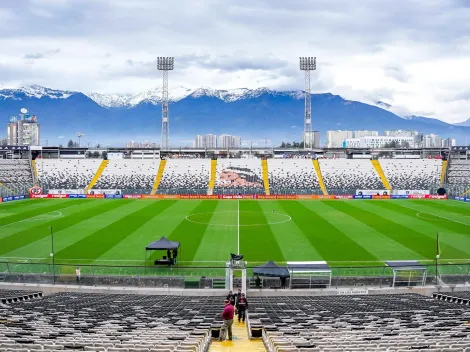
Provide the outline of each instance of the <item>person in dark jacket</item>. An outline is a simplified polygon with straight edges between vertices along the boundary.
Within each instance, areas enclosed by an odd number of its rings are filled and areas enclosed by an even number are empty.
[[[244,293],[241,293],[240,297],[238,298],[236,306],[238,313],[238,322],[242,321],[244,324],[246,316],[246,311],[248,308],[248,302],[246,298]]]
[[[226,300],[230,302],[229,303],[233,306],[235,306],[236,298],[232,291],[229,291],[228,296],[227,294]]]

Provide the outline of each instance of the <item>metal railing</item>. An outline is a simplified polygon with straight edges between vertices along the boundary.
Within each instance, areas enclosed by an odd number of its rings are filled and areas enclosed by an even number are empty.
[[[197,288],[225,288],[226,267],[222,263],[215,266],[196,266],[178,265],[166,267],[131,265],[70,264],[59,263],[54,265],[50,262],[33,262],[28,260],[21,262],[0,262],[0,282],[59,284],[78,284],[88,286],[104,285],[109,286]],[[376,266],[335,266],[331,268],[331,288],[356,287],[394,287],[393,269],[384,265]],[[425,281],[426,285],[445,284],[454,285],[459,284],[470,285],[470,260],[456,264],[438,264],[436,276],[436,264],[424,264],[420,270],[401,270],[400,275],[400,286],[411,286],[418,285],[422,282],[419,276],[426,272]],[[294,273],[288,281],[286,287],[291,287],[309,289],[329,287],[329,280],[321,279],[313,271],[309,273]],[[270,278],[264,277],[262,281],[262,288],[281,288],[281,282],[279,278],[275,277]],[[247,271],[247,287],[255,287],[256,279],[254,275],[254,266],[248,266]],[[234,281],[236,286],[241,285],[241,277],[235,276]],[[80,267],[81,277],[77,282],[76,273],[77,265]]]

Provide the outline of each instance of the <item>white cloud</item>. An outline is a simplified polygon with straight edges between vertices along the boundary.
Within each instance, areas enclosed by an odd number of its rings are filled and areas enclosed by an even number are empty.
[[[403,114],[429,113],[433,116],[453,123],[468,118],[470,99],[467,86],[470,78],[470,6],[467,0],[365,0],[352,4],[350,0],[175,0],[171,1],[137,0],[26,0],[5,2],[0,10],[0,47],[0,87],[11,87],[35,83],[59,89],[106,92],[141,92],[161,84],[161,75],[156,69],[156,56],[175,56],[175,70],[170,73],[170,85],[192,88],[203,86],[222,89],[268,87],[274,89],[303,89],[303,77],[298,68],[298,56],[317,56],[317,71],[312,74],[312,91],[317,92],[331,92],[347,98],[370,102],[382,101],[391,105],[391,110]]]

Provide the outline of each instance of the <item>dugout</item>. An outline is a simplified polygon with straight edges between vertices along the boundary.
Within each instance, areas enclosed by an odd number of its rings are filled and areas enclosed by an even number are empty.
[[[145,263],[147,264],[149,259],[151,258],[151,254],[155,251],[177,251],[177,257],[181,257],[181,253],[179,252],[180,246],[180,242],[172,241],[168,240],[167,238],[163,236],[158,240],[153,242],[146,246],[145,257]],[[155,265],[170,265],[175,264],[176,261],[171,260],[165,256],[162,256],[167,259],[159,259],[155,260]],[[150,258],[149,258],[148,253],[150,253]]]
[[[427,267],[423,265],[417,261],[385,261],[386,266],[392,270],[393,276],[392,287],[401,286],[424,286],[426,282],[427,272]]]
[[[290,276],[290,288],[330,288],[332,279],[332,271],[326,261],[305,261],[303,262],[287,262],[287,266]]]

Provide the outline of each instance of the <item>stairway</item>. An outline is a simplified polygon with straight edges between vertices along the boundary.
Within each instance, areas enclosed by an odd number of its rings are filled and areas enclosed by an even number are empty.
[[[32,159],[31,164],[33,172],[33,184],[36,185],[38,184],[38,175],[36,161]]]
[[[320,167],[319,162],[317,159],[313,159],[313,165],[315,169],[321,190],[322,190],[323,195],[328,195],[328,194],[322,175]]]
[[[267,159],[262,159],[262,163],[263,181],[265,190],[265,194],[268,195],[270,195],[269,181],[268,172],[268,168]]]
[[[160,183],[163,176],[164,171],[167,161],[166,159],[161,159],[160,162],[158,170],[154,183],[151,193],[151,195],[155,195],[158,189]]]
[[[210,195],[212,195],[215,184],[216,172],[217,163],[217,159],[212,159],[211,162],[210,179],[209,181],[207,194]]]
[[[90,183],[85,189],[85,194],[87,194],[89,190],[93,188],[93,187],[101,176],[104,170],[107,166],[109,162],[109,160],[102,160],[102,161],[99,167]]]
[[[443,160],[442,163],[442,168],[440,178],[440,187],[444,187],[443,186],[445,182],[446,174],[447,170],[448,162],[447,160]]]
[[[371,160],[371,162],[376,171],[380,178],[385,188],[389,191],[391,191],[391,187],[386,177],[380,164],[379,160]]]

